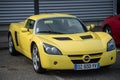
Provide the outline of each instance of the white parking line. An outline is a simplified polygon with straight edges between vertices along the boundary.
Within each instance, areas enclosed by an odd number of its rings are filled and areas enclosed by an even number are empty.
[[[117,52],[120,52],[120,49],[117,49]]]
[[[58,80],[66,80],[61,77],[56,75],[52,75]]]
[[[117,48],[117,52],[120,52],[120,48]]]
[[[65,79],[59,76],[54,73],[49,73],[58,80],[65,80]]]

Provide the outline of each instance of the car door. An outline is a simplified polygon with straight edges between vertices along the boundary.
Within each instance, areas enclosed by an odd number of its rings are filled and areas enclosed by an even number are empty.
[[[33,35],[33,29],[35,21],[30,19],[28,19],[26,24],[25,27],[27,31],[24,31],[20,33],[20,37],[21,49],[23,52],[23,54],[27,56],[28,57],[30,57],[31,56],[30,51],[30,44],[31,46],[30,42],[31,44],[31,39]]]

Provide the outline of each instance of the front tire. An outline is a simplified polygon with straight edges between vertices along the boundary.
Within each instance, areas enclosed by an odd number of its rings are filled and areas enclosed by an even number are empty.
[[[8,38],[8,44],[9,50],[9,54],[13,56],[16,56],[18,53],[15,48],[14,45],[13,40],[11,35],[9,35]]]
[[[36,44],[33,44],[32,51],[32,57],[33,67],[35,71],[35,72],[40,73],[45,73],[46,70],[42,68],[39,54],[38,48],[37,48]]]
[[[112,35],[112,31],[110,27],[111,26],[106,25],[108,26],[105,26],[104,31],[105,32],[111,35]]]

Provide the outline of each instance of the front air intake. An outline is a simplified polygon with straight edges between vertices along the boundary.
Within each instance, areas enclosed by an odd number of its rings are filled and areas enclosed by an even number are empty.
[[[71,38],[67,37],[54,37],[54,39],[59,40],[73,40]]]
[[[85,35],[87,36],[80,36],[81,39],[90,39],[94,38],[90,35]]]

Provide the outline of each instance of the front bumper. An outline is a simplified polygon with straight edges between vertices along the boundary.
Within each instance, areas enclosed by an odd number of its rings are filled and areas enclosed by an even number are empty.
[[[39,55],[43,57],[39,57],[41,58],[41,63],[42,67],[46,69],[59,70],[74,70],[74,64],[78,64],[93,63],[99,63],[100,65],[100,67],[105,66],[111,65],[115,63],[116,61],[116,50],[111,50],[113,51],[99,53],[89,54],[85,55],[87,54],[73,55],[51,55],[44,53]],[[83,57],[88,56],[90,57],[90,60],[89,61],[85,61],[85,58]]]

